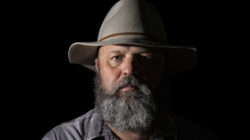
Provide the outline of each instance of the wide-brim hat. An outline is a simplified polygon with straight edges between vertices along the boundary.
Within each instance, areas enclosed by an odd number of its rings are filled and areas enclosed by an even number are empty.
[[[79,64],[92,70],[95,71],[95,61],[94,61],[97,56],[97,49],[102,46],[109,45],[129,45],[149,47],[156,48],[162,48],[166,49],[167,55],[166,61],[168,70],[170,74],[174,74],[186,71],[192,69],[195,64],[196,60],[196,51],[195,47],[191,46],[174,46],[167,43],[166,31],[162,20],[155,8],[147,2],[143,0],[120,0],[112,7],[106,16],[103,22],[99,31],[98,38],[96,42],[77,42],[72,44],[69,49],[68,54],[69,59],[70,63]]]

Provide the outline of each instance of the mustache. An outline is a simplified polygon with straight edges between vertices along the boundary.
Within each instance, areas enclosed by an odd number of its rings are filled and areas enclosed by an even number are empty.
[[[138,88],[142,85],[139,80],[139,79],[132,75],[128,76],[121,80],[117,83],[115,85],[113,89],[112,88],[112,93],[116,93],[117,92],[121,89],[127,86],[130,86],[136,89],[140,89]]]
[[[133,75],[130,75],[121,80],[117,83],[116,83],[111,91],[111,95],[115,95],[113,96],[119,95],[120,92],[119,91],[123,88],[127,86],[130,86],[134,88],[134,89],[139,92],[137,92],[137,96],[140,96],[138,95],[145,93],[143,94],[150,95],[151,93],[150,89],[148,89],[147,85],[140,81],[137,77]],[[145,92],[142,92],[143,91]]]

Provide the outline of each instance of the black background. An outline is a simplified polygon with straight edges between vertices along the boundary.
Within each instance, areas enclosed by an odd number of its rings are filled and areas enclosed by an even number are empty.
[[[3,107],[5,112],[2,117],[11,118],[12,125],[8,124],[8,126],[15,126],[6,130],[14,135],[10,135],[10,138],[16,136],[18,132],[24,132],[17,136],[23,138],[23,134],[28,138],[35,136],[38,140],[47,132],[55,126],[63,122],[68,121],[84,113],[93,107],[94,96],[93,95],[93,79],[94,73],[85,68],[77,65],[69,64],[67,56],[67,52],[70,45],[75,42],[84,41],[95,41],[101,24],[104,17],[116,0],[89,0],[88,2],[84,1],[76,2],[55,2],[55,3],[43,1],[29,2],[15,2],[6,4],[7,8],[2,11],[2,35],[3,43],[1,55],[4,66],[2,68],[3,92],[7,100],[3,101]],[[245,103],[240,97],[246,84],[240,83],[245,80],[244,70],[241,66],[246,57],[243,53],[241,46],[233,44],[237,37],[235,25],[233,23],[234,19],[231,13],[235,13],[233,9],[226,7],[227,3],[220,4],[216,2],[209,1],[205,2],[193,1],[183,2],[179,1],[171,2],[148,0],[157,8],[165,23],[168,36],[169,43],[176,45],[193,45],[197,47],[198,51],[198,60],[197,64],[193,70],[177,75],[172,78],[171,87],[170,107],[171,111],[180,116],[207,128],[214,132],[220,139],[232,138],[236,138],[240,135],[237,133]]]

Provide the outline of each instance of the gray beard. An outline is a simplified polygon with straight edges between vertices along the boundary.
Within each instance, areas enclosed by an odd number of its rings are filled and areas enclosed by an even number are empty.
[[[95,78],[95,89],[96,99],[95,104],[103,118],[107,122],[112,126],[120,131],[127,130],[134,132],[145,132],[150,130],[154,119],[156,114],[156,106],[152,96],[152,93],[146,85],[140,83],[134,76],[130,76],[125,78],[117,83],[113,88],[111,92],[107,92],[103,87],[102,80],[98,74]],[[124,94],[120,94],[120,89],[128,85],[130,85],[136,89],[129,91]]]

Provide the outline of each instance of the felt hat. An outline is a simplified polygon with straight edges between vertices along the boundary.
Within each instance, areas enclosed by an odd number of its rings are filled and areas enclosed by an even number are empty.
[[[98,47],[108,45],[131,45],[148,47],[159,48],[165,48],[167,52],[167,62],[168,70],[170,74],[174,74],[192,69],[195,64],[196,60],[196,49],[191,46],[176,46],[168,44],[167,40],[166,31],[162,20],[159,14],[154,7],[144,0],[120,0],[114,4],[114,5],[107,14],[100,28],[98,36],[97,41],[91,42],[77,42],[72,44],[69,49],[68,54],[69,59],[70,63],[83,65],[83,66],[95,71],[95,65],[94,60],[97,55],[97,51]]]

